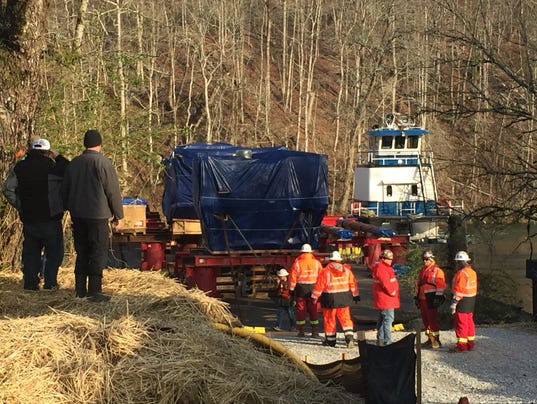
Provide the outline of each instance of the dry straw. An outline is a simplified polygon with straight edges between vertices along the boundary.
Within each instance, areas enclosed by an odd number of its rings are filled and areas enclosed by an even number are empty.
[[[22,290],[19,274],[0,272],[0,403],[283,403],[338,403],[360,401],[340,388],[327,386],[313,379],[288,359],[272,355],[254,345],[251,341],[216,330],[211,324],[215,321],[232,327],[241,325],[230,312],[226,303],[209,297],[199,290],[187,290],[181,285],[155,272],[141,272],[133,270],[106,270],[104,277],[105,292],[114,294],[109,303],[92,303],[74,297],[72,269],[61,269],[59,276],[62,289],[55,292],[26,292]]]

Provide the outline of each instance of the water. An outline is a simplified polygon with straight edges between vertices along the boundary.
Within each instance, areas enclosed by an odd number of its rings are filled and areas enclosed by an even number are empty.
[[[484,225],[467,227],[468,250],[472,258],[472,265],[478,273],[494,276],[493,284],[501,291],[502,296],[501,300],[521,306],[524,311],[532,313],[532,280],[526,277],[526,260],[531,258],[537,260],[537,237],[533,241],[533,256],[531,257],[531,244],[527,236],[527,228],[525,224],[515,224],[511,225]],[[530,232],[535,233],[537,229],[533,225]]]

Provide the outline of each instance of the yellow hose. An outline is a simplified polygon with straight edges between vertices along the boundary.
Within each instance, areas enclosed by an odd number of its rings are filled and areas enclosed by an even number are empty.
[[[308,374],[315,378],[316,377],[312,370],[295,354],[280,343],[265,336],[240,327],[231,327],[227,325],[219,323],[213,323],[214,328],[227,332],[233,335],[237,335],[242,337],[251,339],[265,347],[275,351],[281,355],[289,358]]]

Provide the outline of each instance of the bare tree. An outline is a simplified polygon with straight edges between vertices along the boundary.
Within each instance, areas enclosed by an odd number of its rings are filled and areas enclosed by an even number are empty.
[[[537,217],[537,206],[534,201],[537,182],[537,168],[534,157],[536,74],[533,61],[537,58],[537,31],[533,22],[537,15],[530,3],[516,1],[494,2],[494,6],[484,1],[467,3],[465,8],[452,1],[441,1],[442,14],[449,17],[450,25],[435,21],[430,32],[437,40],[449,44],[444,50],[456,49],[456,52],[438,54],[445,72],[449,72],[458,85],[455,91],[445,85],[438,85],[442,95],[450,95],[451,102],[430,106],[438,115],[453,122],[455,143],[459,148],[455,159],[448,155],[443,157],[450,162],[449,178],[455,185],[455,193],[471,198],[474,207],[470,214],[480,217],[515,220],[525,219],[534,221]]]
[[[47,2],[43,0],[30,0],[20,1],[15,0],[0,3],[0,60],[2,60],[2,73],[0,80],[0,169],[2,180],[15,159],[16,151],[21,148],[25,149],[29,140],[34,134],[36,109],[37,111],[41,79],[41,62],[44,49],[46,15],[47,11]],[[13,209],[4,205],[0,212],[2,219],[0,223],[0,242],[2,253],[2,265],[18,268],[20,248],[21,230],[16,219],[17,215]]]

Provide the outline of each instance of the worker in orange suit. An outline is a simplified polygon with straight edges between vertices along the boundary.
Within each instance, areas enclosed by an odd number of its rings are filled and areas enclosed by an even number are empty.
[[[354,348],[354,337],[353,322],[351,318],[350,309],[350,305],[353,300],[356,304],[360,300],[359,291],[355,277],[351,269],[350,265],[341,263],[342,259],[338,251],[331,252],[330,261],[324,269],[320,273],[312,293],[312,299],[319,299],[323,310],[323,319],[325,338],[323,345],[335,347],[337,327],[336,320],[338,320],[344,333],[346,343],[348,348]]]
[[[446,285],[444,272],[438,265],[435,260],[435,256],[431,250],[425,250],[422,256],[423,262],[423,266],[418,276],[416,284],[416,292],[415,299],[417,307],[420,311],[426,335],[428,339],[423,345],[424,348],[429,348],[438,349],[441,347],[440,336],[440,328],[438,314],[438,309],[445,300],[444,292]]]
[[[318,337],[318,323],[319,325],[317,306],[311,297],[311,293],[316,282],[319,273],[322,269],[322,263],[313,255],[311,245],[306,243],[301,248],[301,253],[295,260],[292,265],[290,273],[290,290],[291,296],[295,298],[296,304],[295,308],[296,312],[296,324],[298,331],[298,337],[304,337],[305,333],[306,315],[308,314],[311,327],[312,337]]]
[[[473,314],[477,293],[478,281],[476,271],[469,265],[470,259],[466,251],[459,251],[455,257],[456,267],[457,271],[452,281],[452,290],[453,296],[450,307],[451,314],[454,316],[454,326],[457,339],[457,343],[455,347],[449,350],[451,352],[463,352],[473,350],[475,346],[475,326],[473,318]]]

